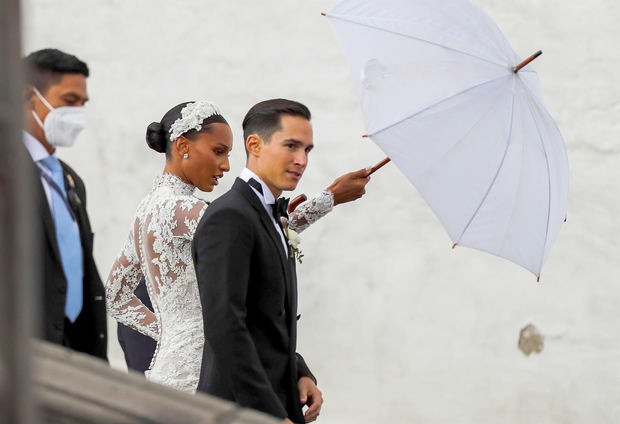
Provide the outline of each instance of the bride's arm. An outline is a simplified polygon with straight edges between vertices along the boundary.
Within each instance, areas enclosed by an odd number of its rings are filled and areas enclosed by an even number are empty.
[[[289,225],[291,229],[299,233],[303,231],[319,219],[324,216],[332,210],[334,206],[334,197],[331,191],[325,190],[318,195],[306,201],[289,214]]]
[[[365,193],[365,186],[369,180],[369,174],[370,170],[368,168],[346,174],[338,178],[325,190],[318,195],[305,202],[295,209],[289,216],[289,224],[290,228],[299,233],[303,231],[311,225],[330,212],[336,205],[352,201],[362,197]]]
[[[105,285],[107,310],[119,322],[131,328],[156,340],[159,340],[159,329],[156,315],[141,302],[134,292],[140,281],[142,274],[138,256],[136,252],[133,231],[131,231],[128,238],[113,265]]]

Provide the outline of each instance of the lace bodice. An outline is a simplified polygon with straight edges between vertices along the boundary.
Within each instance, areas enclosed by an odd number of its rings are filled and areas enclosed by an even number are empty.
[[[182,389],[195,388],[197,384],[201,354],[204,341],[201,310],[194,269],[191,257],[191,242],[198,223],[207,206],[205,202],[194,196],[194,186],[185,183],[177,177],[169,174],[163,174],[155,179],[152,190],[138,206],[133,225],[126,242],[114,263],[106,284],[106,298],[109,312],[120,322],[159,341],[148,374],[151,379]],[[143,275],[154,310],[150,311],[133,293]]]
[[[148,379],[190,392],[195,391],[199,378],[204,340],[201,304],[191,254],[191,242],[199,221],[207,207],[207,203],[193,195],[195,187],[170,174],[162,174],[155,179],[152,190],[139,204],[127,239],[113,265],[106,283],[106,298],[109,313],[120,322],[158,341],[150,368],[146,373]],[[333,195],[326,191],[303,203],[290,216],[289,225],[299,233],[333,209]],[[148,292],[153,305],[153,311],[149,310],[133,293],[144,275]]]

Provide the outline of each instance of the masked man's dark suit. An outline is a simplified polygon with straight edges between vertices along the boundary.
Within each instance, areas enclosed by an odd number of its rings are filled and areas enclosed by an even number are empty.
[[[144,373],[149,367],[155,351],[157,344],[155,340],[133,329],[118,322],[117,325],[117,335],[119,343],[124,353],[126,363],[128,368]],[[153,308],[148,293],[144,277],[142,277],[134,293],[143,304],[153,312]]]
[[[297,282],[293,254],[287,256],[280,236],[259,198],[246,182],[238,178],[232,188],[209,206],[199,224],[193,240],[193,254],[204,317],[206,341],[198,390],[283,418],[287,417],[298,424],[304,422],[297,386],[298,379],[304,376],[313,377],[301,356],[296,351]]]
[[[84,184],[76,172],[65,163],[61,161],[68,201],[76,219],[80,234],[83,262],[83,302],[81,311],[75,322],[71,323],[65,316],[65,307],[67,288],[67,283],[63,269],[56,237],[56,231],[50,207],[42,184],[38,167],[32,162],[32,158],[28,157],[23,160],[32,167],[35,196],[37,202],[39,233],[39,253],[43,262],[41,262],[39,295],[41,300],[38,314],[39,318],[39,334],[42,339],[107,360],[107,327],[104,288],[96,267],[93,256],[93,236],[86,208],[86,193]]]

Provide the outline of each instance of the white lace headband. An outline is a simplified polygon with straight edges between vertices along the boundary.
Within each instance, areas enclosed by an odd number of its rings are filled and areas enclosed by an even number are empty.
[[[214,115],[221,115],[219,109],[213,103],[206,101],[197,101],[186,105],[181,111],[181,118],[177,119],[172,125],[170,129],[170,140],[173,141],[182,135],[193,129],[200,130],[205,119],[206,119]]]

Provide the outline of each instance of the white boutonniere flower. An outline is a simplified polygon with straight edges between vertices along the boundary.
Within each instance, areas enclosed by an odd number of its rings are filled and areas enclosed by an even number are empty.
[[[301,240],[299,234],[295,231],[287,227],[286,234],[288,243],[295,258],[301,265],[303,256],[303,254],[299,248]]]
[[[299,234],[295,231],[289,228],[287,230],[287,236],[288,242],[291,247],[296,248],[298,247],[301,241]]]
[[[299,248],[301,241],[299,234],[288,226],[288,220],[285,218],[281,218],[281,221],[288,244],[295,259],[301,264],[302,262],[303,254]]]

